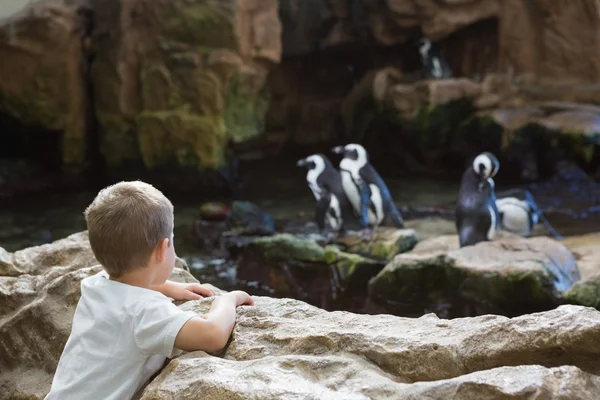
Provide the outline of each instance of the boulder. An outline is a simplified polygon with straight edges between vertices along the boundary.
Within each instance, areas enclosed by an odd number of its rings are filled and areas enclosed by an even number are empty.
[[[599,35],[598,19],[589,17],[600,13],[600,5],[592,0],[585,0],[574,2],[557,2],[538,0],[524,2],[520,0],[502,0],[502,6],[499,10],[499,53],[501,70],[512,69],[515,75],[525,76],[530,81],[555,85],[560,84],[572,86],[579,83],[596,83],[600,77],[600,50],[596,44]]]
[[[546,237],[538,237],[526,239],[507,235],[494,241],[477,243],[477,245],[459,248],[457,235],[448,235],[427,240],[418,244],[412,252],[398,255],[369,283],[369,295],[371,300],[398,315],[419,315],[425,310],[434,310],[450,317],[477,315],[492,313],[513,316],[554,308],[563,301],[562,296],[580,277],[576,261],[572,253],[561,243]]]
[[[58,131],[62,133],[60,148],[48,150],[61,152],[63,163],[70,165],[80,164],[85,161],[87,139],[86,135],[89,122],[87,118],[90,101],[85,75],[87,66],[86,51],[89,23],[85,1],[53,0],[30,1],[22,0],[3,2],[0,12],[0,89],[0,112],[5,113],[28,126],[34,126],[48,134]]]
[[[51,383],[52,375],[70,331],[73,314],[80,295],[80,284],[81,280],[100,271],[101,267],[94,258],[87,237],[87,232],[81,232],[49,244],[25,249],[12,254],[0,249],[3,259],[12,262],[3,264],[4,269],[0,275],[0,368],[3,372],[0,377],[0,398],[43,398]],[[181,267],[188,268],[179,258],[175,269],[170,279],[179,282],[198,282],[190,273]]]
[[[592,398],[598,392],[600,368],[595,360],[600,356],[600,312],[588,307],[564,305],[550,311],[512,318],[491,315],[443,320],[432,314],[416,318],[403,318],[390,315],[364,315],[345,312],[328,312],[298,300],[255,297],[255,306],[237,308],[238,316],[231,341],[223,352],[213,356],[200,351],[187,353],[171,361],[144,391],[142,398],[184,399],[197,397],[198,392],[213,399],[246,398],[251,395],[267,399],[286,398],[364,399],[371,398],[420,398],[445,399],[457,393],[466,399],[479,399],[484,394],[495,395],[489,398],[522,398],[523,391],[546,397]],[[79,297],[80,280],[98,272],[99,266],[80,267],[77,254],[74,262],[58,257],[60,265],[32,269],[37,275],[22,274],[16,277],[0,277],[0,387],[0,398],[42,399],[49,389],[54,371],[70,330],[72,315]],[[182,309],[205,313],[210,307],[212,299],[179,303]],[[317,255],[338,260],[339,251],[331,247],[319,252],[314,246],[305,259],[318,259]],[[185,271],[177,268],[171,279],[186,282],[196,281]],[[42,247],[51,253],[52,247]]]
[[[412,399],[417,398],[446,399],[458,396],[462,399],[491,399],[522,398],[526,395],[548,397],[591,398],[600,388],[599,368],[594,360],[600,353],[600,311],[578,306],[561,306],[554,310],[515,318],[488,315],[472,318],[444,320],[430,314],[415,319],[381,315],[362,315],[343,312],[326,312],[296,300],[255,297],[255,307],[240,307],[231,342],[221,357],[210,356],[203,352],[188,353],[171,361],[144,391],[141,399],[192,399],[200,392],[213,399],[239,399],[253,397],[268,399],[292,398],[323,399]],[[209,308],[209,300],[186,302],[181,308],[204,312]]]
[[[11,276],[15,277],[23,274],[30,275],[43,275],[49,270],[54,267],[80,268],[93,266],[98,263],[94,256],[89,244],[87,231],[83,231],[69,236],[51,243],[27,248],[11,253],[0,247],[0,276]]]
[[[381,261],[389,261],[397,254],[406,252],[412,249],[417,243],[418,239],[415,231],[411,229],[398,229],[387,227],[378,227],[371,239],[366,239],[359,236],[351,234],[339,237],[334,242],[347,252],[352,253],[359,254],[369,258]]]
[[[267,213],[260,207],[254,203],[246,201],[234,201],[228,216],[226,222],[230,229],[237,235],[270,235],[275,233],[275,227],[274,222],[270,215]]]
[[[275,296],[298,298],[327,309],[342,307],[341,304],[334,304],[330,302],[337,300],[341,292],[348,292],[347,297],[364,296],[368,280],[380,271],[384,264],[376,260],[343,251],[335,245],[322,246],[312,239],[286,233],[258,238],[251,238],[243,247],[235,249],[233,254],[237,259],[237,279],[262,282],[272,288]]]
[[[91,70],[91,78],[94,85],[94,105],[101,132],[101,150],[109,166],[118,166],[129,160],[141,159],[147,168],[176,164],[193,169],[218,168],[227,163],[226,146],[229,140],[235,142],[255,137],[264,131],[263,120],[269,103],[266,77],[271,67],[281,60],[280,30],[276,0],[224,1],[197,0],[119,1],[90,0],[96,11],[98,34],[94,43],[97,55]]]
[[[567,238],[562,242],[572,250],[577,260],[582,279],[574,284],[564,295],[566,301],[570,303],[583,305],[600,309],[600,233],[595,233],[574,237]]]

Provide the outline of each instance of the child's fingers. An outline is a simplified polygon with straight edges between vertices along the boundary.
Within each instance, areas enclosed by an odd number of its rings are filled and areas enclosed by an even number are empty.
[[[202,296],[191,291],[186,291],[185,298],[187,300],[198,300],[203,298]]]

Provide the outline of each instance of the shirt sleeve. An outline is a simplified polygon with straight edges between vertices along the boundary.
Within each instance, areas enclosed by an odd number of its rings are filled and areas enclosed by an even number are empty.
[[[145,299],[138,308],[133,320],[133,328],[135,340],[142,353],[149,355],[160,354],[170,358],[174,352],[174,342],[177,335],[182,326],[191,318],[196,316],[197,314],[191,311],[184,311],[175,306],[166,296],[164,299],[158,298]]]

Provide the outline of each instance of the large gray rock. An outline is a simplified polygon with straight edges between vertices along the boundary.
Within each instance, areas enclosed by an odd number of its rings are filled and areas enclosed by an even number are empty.
[[[231,252],[237,257],[237,277],[243,280],[258,281],[269,286],[275,296],[297,298],[326,309],[338,308],[342,306],[338,301],[342,292],[349,291],[352,295],[365,298],[367,282],[383,268],[384,263],[356,254],[346,252],[333,245],[322,246],[310,238],[286,233],[249,239],[241,248]]]
[[[295,300],[257,297],[255,307],[241,307],[233,338],[222,358],[210,356],[203,352],[192,352],[172,361],[145,390],[142,399],[192,399],[200,393],[211,399],[243,399],[250,398],[273,399],[415,399],[420,398],[441,399],[483,399],[530,398],[522,396],[538,394],[539,398],[585,398],[600,389],[599,366],[594,360],[600,353],[600,312],[589,308],[567,305],[551,311],[514,318],[488,315],[479,317],[444,320],[430,314],[417,319],[395,317],[388,315],[361,315],[344,312],[328,312]],[[205,313],[209,306],[209,300],[187,302],[182,308]]]
[[[563,243],[572,250],[577,260],[577,263],[580,270],[582,279],[574,284],[564,295],[567,302],[577,304],[593,307],[600,310],[600,233],[594,233],[565,239]]]
[[[456,234],[429,239],[420,243],[412,251],[396,256],[369,284],[370,300],[397,315],[420,315],[425,310],[433,310],[444,316],[455,317],[477,315],[490,313],[511,316],[550,309],[563,302],[562,296],[580,277],[576,261],[571,251],[558,241],[545,237],[538,237],[527,239],[511,236],[502,237],[494,241],[459,248]]]
[[[83,231],[69,236],[51,243],[27,248],[11,253],[0,247],[0,276],[17,276],[23,274],[29,274],[34,275],[43,274],[53,267],[62,266],[71,266],[77,268],[88,267],[98,263],[94,256],[90,246],[87,231]]]
[[[54,371],[65,343],[70,333],[73,313],[80,296],[80,284],[81,280],[100,271],[101,267],[92,255],[86,231],[46,245],[29,248],[13,253],[9,253],[0,248],[0,264],[11,276],[0,275],[0,372],[0,398],[42,398],[49,389]],[[169,279],[182,282],[197,282],[185,269],[177,267]]]

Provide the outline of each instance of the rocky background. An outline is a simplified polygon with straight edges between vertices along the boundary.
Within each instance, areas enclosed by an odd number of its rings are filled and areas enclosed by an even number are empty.
[[[593,1],[562,2],[507,0],[197,0],[193,1],[103,0],[10,0],[0,11],[0,167],[0,189],[4,195],[70,183],[83,173],[114,173],[121,178],[132,172],[152,172],[152,178],[170,181],[175,170],[179,187],[187,175],[197,183],[199,170],[213,188],[233,180],[237,160],[271,157],[288,149],[359,140],[382,159],[381,165],[393,163],[395,171],[442,171],[485,147],[500,155],[505,177],[534,180],[553,174],[556,163],[567,158],[594,173],[598,165],[599,73],[597,3]],[[450,65],[454,77],[440,80],[424,79],[417,41],[426,35]]]

